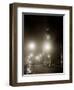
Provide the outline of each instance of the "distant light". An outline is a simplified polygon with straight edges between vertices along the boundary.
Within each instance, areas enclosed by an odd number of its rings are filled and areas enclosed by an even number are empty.
[[[42,54],[40,54],[39,57],[42,57]]]
[[[30,42],[28,46],[29,50],[34,50],[35,48],[35,44],[36,43],[32,42],[31,43]]]
[[[52,56],[49,55],[46,57],[50,58]]]
[[[31,52],[30,56],[33,57],[33,54]]]
[[[35,59],[39,61],[40,60],[40,56],[36,56]]]
[[[46,35],[46,39],[49,40],[50,39],[50,35]]]
[[[30,58],[34,56],[32,52],[29,56]]]
[[[50,51],[51,51],[52,47],[51,43],[47,42],[45,42],[43,46],[43,50],[47,52]]]
[[[62,65],[63,61],[63,60],[60,61]]]
[[[50,68],[51,64],[50,62],[49,66]]]
[[[46,31],[49,31],[49,28],[46,28]]]

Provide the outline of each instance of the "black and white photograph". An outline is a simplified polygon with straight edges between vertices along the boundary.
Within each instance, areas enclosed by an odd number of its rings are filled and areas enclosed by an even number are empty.
[[[33,15],[29,14],[23,14],[24,24],[23,23],[24,35],[24,60],[23,58],[24,62],[23,61],[24,65],[24,74],[34,74],[55,73],[63,73],[63,14],[62,16],[58,15],[37,15],[31,14]]]
[[[72,83],[72,7],[70,6],[51,5],[34,4],[18,3],[14,3],[10,5],[10,85],[13,86],[22,86],[33,85],[52,84],[68,83]]]

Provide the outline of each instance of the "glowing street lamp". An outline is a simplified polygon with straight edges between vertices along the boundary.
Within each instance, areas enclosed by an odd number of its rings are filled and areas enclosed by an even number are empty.
[[[52,46],[51,43],[47,42],[46,41],[43,45],[43,50],[47,52],[48,52],[52,50]]]
[[[29,50],[34,50],[35,48],[36,47],[34,42],[30,42],[28,46]]]

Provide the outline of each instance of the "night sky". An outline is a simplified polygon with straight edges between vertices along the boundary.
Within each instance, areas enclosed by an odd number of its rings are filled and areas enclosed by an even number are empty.
[[[37,47],[36,46],[36,51],[34,52],[34,56],[32,61],[35,62],[35,61],[34,57],[40,53],[42,53],[42,47],[43,43],[46,39],[46,37],[45,39],[46,35],[50,36],[50,41],[52,42],[53,46],[53,50],[51,52],[51,63],[50,67],[47,68],[47,66],[46,68],[48,69],[42,68],[41,64],[42,65],[43,65],[42,63],[43,61],[38,62],[34,63],[34,64],[33,66],[33,62],[31,66],[33,67],[31,71],[32,71],[31,74],[48,73],[62,73],[63,71],[63,57],[62,59],[63,55],[63,16],[55,15],[56,16],[52,15],[48,16],[48,15],[25,15],[24,13],[24,54],[25,52],[24,59],[25,63],[24,64],[25,69],[24,70],[24,74],[27,74],[27,71],[28,63],[26,63],[27,57],[28,57],[30,52],[29,51],[27,47],[29,42],[35,41],[33,42],[35,42]],[[46,58],[45,58],[46,56],[43,56],[41,60],[46,60]],[[40,71],[36,70],[39,68],[39,67],[43,69]],[[38,65],[34,71],[33,69],[35,68],[34,65]],[[44,72],[40,72],[43,70],[44,70]],[[46,66],[49,64],[47,62],[47,65]],[[40,66],[39,65],[40,63]]]

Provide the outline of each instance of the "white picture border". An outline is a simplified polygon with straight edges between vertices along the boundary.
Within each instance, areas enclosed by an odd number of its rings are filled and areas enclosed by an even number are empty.
[[[70,38],[69,33],[69,26],[70,28],[69,23],[69,13],[70,15],[69,10],[52,9],[48,9],[36,8],[28,8],[24,7],[26,8],[20,7],[18,7],[17,10],[17,40],[18,38],[17,43],[18,46],[17,47],[18,52],[17,50],[17,82],[32,82],[47,81],[52,81],[65,80],[69,80],[69,74],[70,76],[69,71],[69,66],[70,68],[69,61],[69,56],[70,58],[69,53],[69,36]],[[26,75],[22,76],[22,15],[23,11],[25,13],[36,13],[40,14],[38,13],[51,14],[61,14],[59,15],[64,14],[63,19],[63,67],[64,73],[57,73],[51,74],[53,73],[49,74],[39,74],[35,75],[37,74],[31,75]]]

